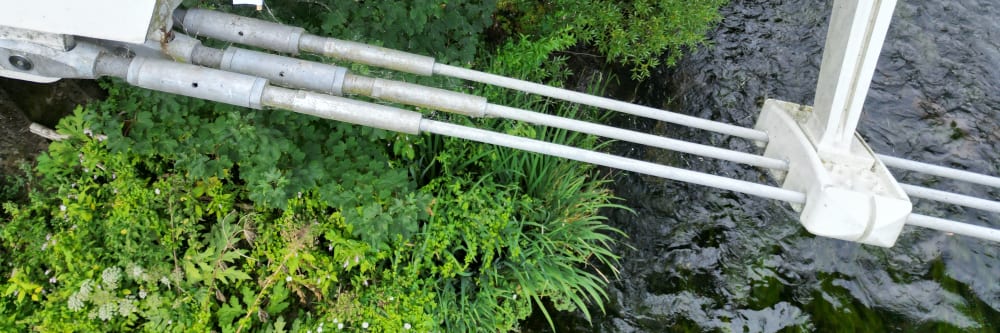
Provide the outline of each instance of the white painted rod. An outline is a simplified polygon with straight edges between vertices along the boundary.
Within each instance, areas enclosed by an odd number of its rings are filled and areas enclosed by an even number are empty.
[[[1000,242],[1000,230],[964,223],[957,222],[945,219],[918,214],[910,214],[906,222],[907,225],[922,227],[977,238],[988,240],[995,242]]]
[[[993,201],[969,196],[918,186],[900,183],[901,187],[909,196],[962,206],[993,212],[1000,213],[1000,202]]]
[[[654,135],[598,124],[500,105],[488,104],[486,108],[486,115],[516,120],[589,134],[619,140],[706,157],[746,164],[769,169],[788,170],[788,163],[783,160],[752,154],[710,146]]]
[[[491,144],[589,163],[674,180],[718,188],[793,203],[805,203],[805,195],[800,192],[739,180],[641,161],[588,150],[494,132],[436,121],[423,119],[420,125],[420,131]]]
[[[996,188],[1000,188],[1000,178],[992,176],[961,170],[944,167],[931,164],[913,161],[895,157],[880,154],[876,154],[879,159],[888,167],[918,172],[936,176],[958,180],[992,187]]]
[[[690,116],[602,97],[526,81],[443,64],[435,63],[433,70],[434,74],[457,78],[506,88],[596,107],[676,124],[720,133],[757,141],[767,141],[768,137],[764,132],[748,128]]]

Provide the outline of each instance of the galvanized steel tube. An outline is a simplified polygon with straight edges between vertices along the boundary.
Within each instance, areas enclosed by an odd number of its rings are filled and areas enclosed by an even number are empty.
[[[126,78],[127,82],[133,85],[153,90],[161,91],[234,105],[261,109],[261,95],[268,81],[257,77],[164,60],[141,58],[136,58],[131,61]]]
[[[263,105],[289,110],[322,118],[340,121],[410,134],[419,134],[422,115],[416,112],[328,95],[305,91],[269,86],[264,90],[262,101]]]
[[[355,75],[348,73],[344,82],[344,92],[356,94],[393,102],[476,117],[483,117],[488,104],[486,99],[482,97],[409,83]]]
[[[204,36],[235,43],[254,46],[292,54],[299,54],[299,41],[304,33],[304,29],[237,15],[202,9],[189,9],[175,12],[185,32],[197,36]]]
[[[434,58],[386,48],[332,38],[310,35],[306,34],[302,36],[299,46],[301,51],[315,53],[363,64],[426,76],[432,75],[435,64]]]
[[[347,70],[346,68],[260,52],[233,47],[229,47],[224,52],[220,64],[220,69],[242,73],[266,78],[273,83],[284,86],[328,93],[339,96],[343,94],[342,88]]]
[[[221,65],[224,53],[223,51],[215,48],[207,47],[203,45],[197,45],[193,51],[191,57],[191,63],[207,67],[215,68],[219,68]]]

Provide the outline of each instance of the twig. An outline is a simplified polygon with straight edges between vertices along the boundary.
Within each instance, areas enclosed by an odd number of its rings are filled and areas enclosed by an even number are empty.
[[[61,141],[69,138],[69,135],[59,134],[54,130],[37,123],[31,123],[29,127],[30,132],[47,139],[53,141]]]
[[[68,139],[70,135],[60,134],[52,129],[40,124],[36,123],[31,123],[28,130],[32,133],[52,141],[60,141]],[[84,132],[100,141],[103,141],[107,139],[107,135],[100,134],[94,135],[88,128]]]

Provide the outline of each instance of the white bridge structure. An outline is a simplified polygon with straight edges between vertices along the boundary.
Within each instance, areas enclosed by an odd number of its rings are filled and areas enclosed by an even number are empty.
[[[0,76],[46,83],[65,78],[117,77],[140,87],[256,109],[275,108],[410,134],[426,132],[508,147],[788,202],[800,213],[800,222],[812,234],[891,248],[906,224],[1000,242],[1000,230],[913,213],[910,197],[944,202],[1000,214],[1000,202],[896,182],[889,169],[907,170],[1000,188],[1000,178],[876,154],[855,131],[896,2],[892,0],[835,0],[813,107],[772,100],[765,102],[755,128],[741,127],[572,91],[443,64],[430,57],[310,34],[300,28],[210,10],[178,8],[179,0],[38,0],[6,2],[0,14]],[[219,49],[203,46],[198,38],[210,38],[294,55],[305,52],[421,75],[440,75],[468,80],[729,135],[756,142],[764,151],[763,155],[731,150],[489,103],[481,97],[424,86],[352,74],[345,68],[234,47]],[[421,113],[351,99],[344,96],[357,95],[475,117],[502,117],[768,169],[782,186],[755,183],[423,118]],[[262,5],[261,0],[235,0],[236,4]]]

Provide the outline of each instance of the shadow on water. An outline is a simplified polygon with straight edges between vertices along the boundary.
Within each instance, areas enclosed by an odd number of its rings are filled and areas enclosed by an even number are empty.
[[[621,278],[611,284],[607,313],[590,324],[574,315],[559,318],[559,331],[646,332],[667,331],[971,331],[994,332],[1000,330],[1000,245],[907,226],[894,249],[886,249],[811,236],[798,225],[795,212],[783,204],[759,198],[632,174],[619,174],[613,188],[637,213],[610,212],[611,222],[631,236],[618,251],[624,254]],[[876,152],[994,175],[1000,174],[1000,19],[1000,8],[990,1],[962,0],[900,0],[866,105],[859,130]],[[646,85],[639,102],[751,128],[763,99],[772,98],[811,105],[832,1],[734,1],[724,9],[724,19],[709,37],[710,45],[685,58],[675,69],[659,71],[659,81]],[[767,175],[753,168],[621,144],[614,149],[620,154],[747,180],[775,183]],[[741,150],[755,150],[747,141],[624,117],[619,126]],[[999,215],[917,201],[915,211],[1000,228]],[[919,175],[895,172],[901,181],[998,200],[998,191]]]

